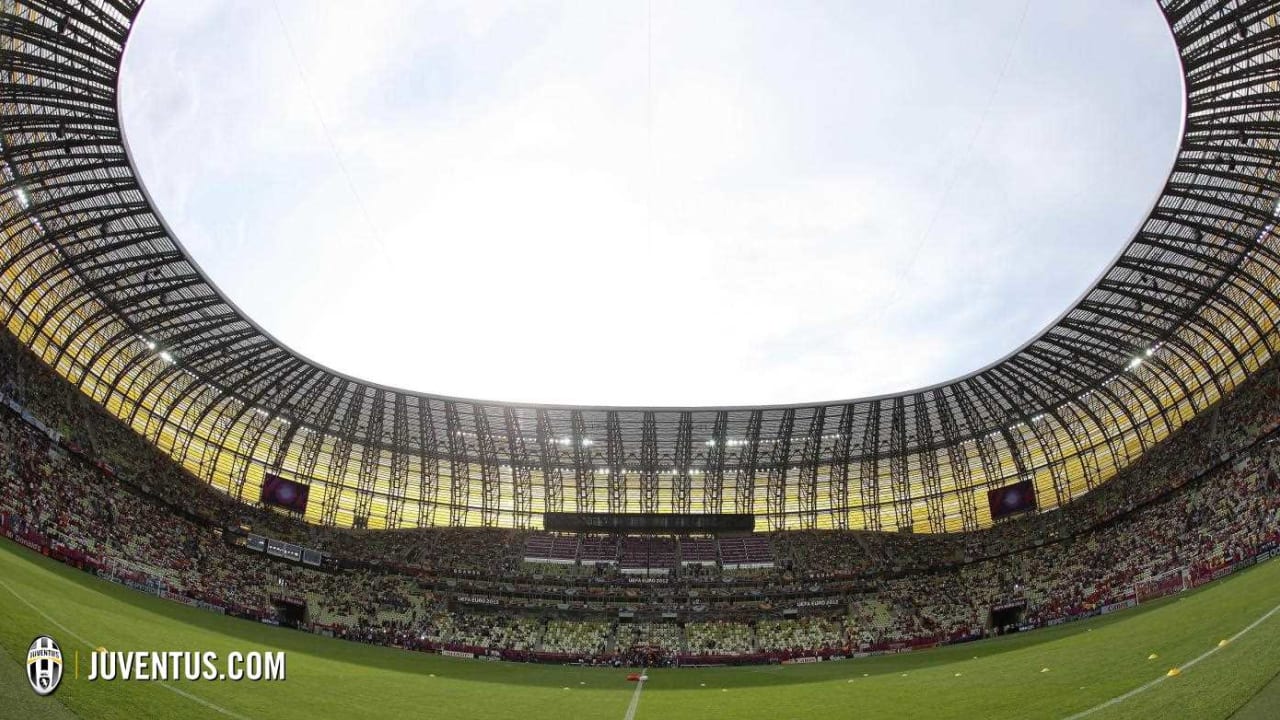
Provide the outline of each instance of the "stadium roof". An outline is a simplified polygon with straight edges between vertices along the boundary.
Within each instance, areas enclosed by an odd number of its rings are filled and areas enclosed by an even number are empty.
[[[261,327],[301,355],[350,375],[390,386],[519,404],[686,406],[799,404],[896,392],[957,377],[1002,357],[1046,326],[1093,282],[1128,241],[1167,177],[1180,138],[1183,92],[1177,52],[1155,3],[1075,2],[880,3],[803,0],[797,4],[623,0],[612,4],[381,1],[371,5],[278,0],[230,10],[216,0],[149,0],[130,34],[119,87],[121,120],[136,172],[166,221],[207,277]],[[469,353],[440,352],[443,338],[469,344]],[[1078,52],[1081,31],[1088,31],[1090,53]]]
[[[1197,0],[1161,2],[1182,62],[1186,95],[1181,145],[1168,180],[1141,229],[1094,286],[1046,330],[1000,362],[946,383],[900,394],[812,405],[716,408],[621,408],[515,405],[404,391],[341,375],[291,351],[258,327],[213,286],[167,228],[136,176],[120,126],[118,83],[124,46],[141,3],[124,0],[5,2],[0,40],[0,224],[0,308],[8,328],[55,369],[201,478],[247,501],[254,501],[266,472],[312,485],[308,521],[372,527],[467,524],[537,527],[543,511],[744,512],[763,517],[770,528],[826,527],[941,531],[979,528],[990,523],[984,491],[1022,478],[1034,481],[1042,508],[1055,507],[1103,482],[1242,381],[1272,356],[1280,279],[1276,237],[1280,127],[1280,34],[1271,4]],[[439,351],[468,353],[461,339]]]

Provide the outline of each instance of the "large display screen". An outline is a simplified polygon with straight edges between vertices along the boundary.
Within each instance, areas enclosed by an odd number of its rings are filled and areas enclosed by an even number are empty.
[[[305,513],[308,501],[309,491],[309,486],[285,479],[269,473],[265,476],[260,500],[264,503],[300,513]]]
[[[282,558],[296,562],[301,560],[303,553],[303,549],[299,546],[274,539],[267,539],[266,552],[269,555]]]
[[[991,517],[994,521],[1010,515],[1026,511],[1033,510],[1037,507],[1035,491],[1032,481],[1027,480],[987,491]]]

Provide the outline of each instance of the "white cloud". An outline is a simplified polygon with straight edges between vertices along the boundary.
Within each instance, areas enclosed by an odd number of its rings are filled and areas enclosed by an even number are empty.
[[[1000,90],[986,107],[1023,5],[1019,2],[804,5],[654,2],[652,37],[645,3],[362,3],[357,6],[277,1],[289,27],[287,41],[269,3],[203,4],[189,14],[186,1],[150,0],[126,62],[125,124],[144,179],[181,239],[229,296],[277,337],[324,364],[379,382],[446,394],[526,401],[677,405],[805,401],[881,393],[928,384],[983,366],[1025,341],[1078,295],[1127,239],[1168,170],[1179,104],[1176,63],[1158,13],[1144,3],[1091,0],[1059,7],[1033,3]]]

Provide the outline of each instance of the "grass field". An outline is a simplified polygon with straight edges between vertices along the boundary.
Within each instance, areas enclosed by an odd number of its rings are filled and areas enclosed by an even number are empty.
[[[0,542],[0,718],[282,718],[363,717],[594,718],[626,718],[636,690],[625,671],[463,660],[349,643],[228,618],[144,595],[74,571],[7,542]],[[1280,602],[1280,561],[1272,561],[1198,591],[1101,618],[1020,635],[912,654],[794,666],[653,670],[638,699],[635,718],[789,718],[900,717],[943,718],[1064,718],[1130,692],[1214,649],[1181,673],[1093,713],[1090,718],[1280,718],[1280,612],[1268,615]],[[99,644],[113,650],[213,650],[222,657],[234,650],[280,650],[288,652],[285,682],[87,682],[88,651]],[[59,641],[67,661],[63,683],[52,698],[38,698],[28,687],[20,664],[33,637],[47,633]],[[1252,628],[1220,649],[1219,642]],[[78,650],[80,679],[73,677]]]

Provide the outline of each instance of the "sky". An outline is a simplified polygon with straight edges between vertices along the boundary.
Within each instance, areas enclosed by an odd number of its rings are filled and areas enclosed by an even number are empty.
[[[725,1],[243,0],[147,0],[128,45],[121,88],[123,122],[137,171],[169,226],[216,285],[253,320],[292,349],[330,368],[373,382],[436,394],[518,402],[668,406],[773,404],[845,399],[907,390],[955,378],[1000,359],[1034,337],[1083,293],[1132,237],[1168,176],[1180,132],[1182,89],[1175,49],[1157,7],[1151,0]]]

